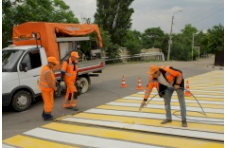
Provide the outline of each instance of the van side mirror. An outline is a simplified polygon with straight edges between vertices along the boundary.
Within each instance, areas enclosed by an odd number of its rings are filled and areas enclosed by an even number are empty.
[[[26,63],[22,63],[22,71],[27,72],[28,71],[28,67]]]

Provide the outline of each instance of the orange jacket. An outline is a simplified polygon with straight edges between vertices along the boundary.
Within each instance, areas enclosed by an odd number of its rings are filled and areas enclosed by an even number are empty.
[[[183,80],[182,73],[178,70],[173,68],[173,67],[168,66],[166,67],[162,67],[159,69],[161,73],[166,79],[168,82],[174,86],[175,85],[181,85],[179,86],[183,87],[182,84]],[[149,96],[150,95],[153,88],[153,87],[157,87],[156,88],[159,93],[163,91],[167,88],[166,86],[162,86],[158,81],[158,80],[151,76],[150,76],[148,85],[147,86],[144,97],[144,100],[147,100]]]
[[[53,72],[46,64],[42,69],[40,75],[39,88],[43,91],[54,91],[54,89],[48,85],[48,84],[45,77],[46,72],[49,72],[50,70],[51,75],[51,79],[54,84],[55,84],[55,77]]]
[[[65,72],[65,75],[63,76],[66,83],[67,82],[71,81],[75,82],[77,77],[78,71],[78,67],[77,63],[73,63],[71,58],[70,58],[66,61],[64,61],[61,69],[62,72]]]

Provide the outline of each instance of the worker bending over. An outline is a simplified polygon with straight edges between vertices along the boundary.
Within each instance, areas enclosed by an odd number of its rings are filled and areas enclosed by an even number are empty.
[[[172,122],[171,112],[171,108],[170,104],[172,95],[174,91],[174,89],[177,93],[181,110],[182,121],[182,125],[183,127],[187,127],[186,116],[186,109],[184,95],[184,80],[182,76],[182,72],[181,71],[169,66],[165,67],[159,67],[155,65],[151,65],[153,66],[150,66],[148,73],[150,75],[150,79],[145,92],[144,99],[141,105],[142,107],[146,105],[146,102],[150,95],[153,88],[154,87],[156,87],[159,93],[160,97],[163,97],[164,99],[166,114],[166,119],[161,122],[161,124],[169,123]]]

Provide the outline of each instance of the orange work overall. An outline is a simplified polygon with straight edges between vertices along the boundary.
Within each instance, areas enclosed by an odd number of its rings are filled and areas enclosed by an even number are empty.
[[[66,91],[65,99],[64,108],[72,107],[76,107],[76,103],[77,101],[75,97],[74,99],[74,93],[78,91],[77,90],[75,86],[75,85],[77,74],[78,67],[77,64],[73,64],[72,60],[70,57],[68,61],[64,61],[62,67],[61,71],[64,71],[65,73],[64,79],[67,86],[67,93]]]
[[[52,80],[54,84],[55,82],[55,77],[53,72],[47,65],[42,68],[40,76],[39,87],[41,91],[44,104],[43,109],[44,107],[44,112],[47,114],[51,114],[52,110],[53,110],[54,100],[53,95],[54,97],[54,89],[49,86],[46,80],[46,77],[45,76],[47,72],[50,72],[51,74],[51,80]]]

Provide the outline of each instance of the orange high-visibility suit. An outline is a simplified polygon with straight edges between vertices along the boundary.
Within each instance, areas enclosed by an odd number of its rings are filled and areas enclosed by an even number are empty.
[[[75,62],[73,62],[71,57],[66,61],[64,61],[62,67],[61,71],[64,72],[65,72],[64,79],[65,82],[67,86],[67,90],[66,92],[65,99],[64,108],[67,108],[72,107],[72,108],[76,107],[77,98],[74,96],[77,91],[76,86],[75,88],[75,84],[78,72],[78,68],[77,61]]]
[[[48,84],[46,80],[46,76],[45,76],[47,72],[50,72],[51,74],[51,80],[55,85],[55,77],[53,72],[47,65],[43,67],[41,71],[40,78],[39,87],[41,90],[42,96],[44,103],[44,113],[47,114],[51,114],[52,110],[53,110],[54,98],[53,99],[54,93],[54,89],[48,85]]]
[[[180,87],[184,87],[184,84],[181,82],[183,81],[182,74],[180,71],[169,66],[162,66],[157,70],[161,71],[162,74],[165,78],[170,84],[174,85],[176,84],[182,86]],[[165,91],[165,87],[162,87],[161,84],[159,84],[158,80],[152,76],[150,72],[147,73],[150,74],[149,82],[146,88],[145,94],[144,96],[144,100],[147,100],[150,95],[153,88],[153,87],[157,87],[156,88],[159,93],[163,91]]]

